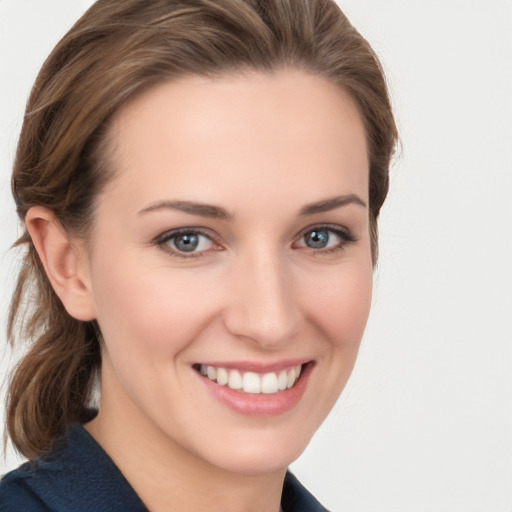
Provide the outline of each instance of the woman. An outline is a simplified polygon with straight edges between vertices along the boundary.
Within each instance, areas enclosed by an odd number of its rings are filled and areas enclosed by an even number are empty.
[[[31,461],[2,479],[0,486],[1,510],[201,510],[288,511],[324,509],[285,468],[302,452],[340,394],[352,370],[369,311],[373,268],[377,255],[377,218],[387,192],[389,164],[397,136],[381,67],[367,43],[349,23],[334,2],[322,0],[211,1],[98,0],[60,42],[41,70],[29,101],[13,174],[13,193],[26,231],[17,244],[28,248],[11,309],[10,338],[20,326],[22,336],[34,341],[13,376],[8,393],[8,432],[14,444]],[[101,381],[99,408],[92,397]],[[29,313],[22,309],[31,297]]]

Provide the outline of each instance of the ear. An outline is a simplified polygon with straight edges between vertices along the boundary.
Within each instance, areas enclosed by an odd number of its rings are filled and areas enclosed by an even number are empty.
[[[68,313],[77,320],[89,321],[96,318],[89,276],[89,268],[86,251],[78,241],[73,242],[52,211],[43,207],[36,206],[29,209],[25,219],[26,226],[44,269],[53,289],[60,299]]]

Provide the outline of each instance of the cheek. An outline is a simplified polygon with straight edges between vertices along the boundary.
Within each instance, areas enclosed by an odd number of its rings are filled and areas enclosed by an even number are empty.
[[[341,269],[339,273],[334,273],[319,282],[308,296],[311,314],[316,318],[316,324],[330,342],[334,350],[353,351],[357,352],[367,321],[371,305],[373,274],[371,265],[364,261],[355,261],[354,263]]]
[[[95,299],[98,322],[102,331],[106,345],[114,364],[123,362],[127,364],[135,358],[154,361],[155,365],[175,357],[199,335],[203,327],[215,313],[214,308],[217,300],[206,292],[216,288],[205,286],[204,280],[198,280],[182,272],[174,272],[170,269],[157,268],[140,272],[141,266],[118,262],[113,272],[105,267],[104,272],[99,269],[95,280]]]

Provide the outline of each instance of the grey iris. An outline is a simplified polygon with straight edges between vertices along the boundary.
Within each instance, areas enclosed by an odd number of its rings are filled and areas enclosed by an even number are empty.
[[[199,243],[199,237],[195,234],[185,234],[177,236],[174,240],[174,244],[176,248],[180,251],[185,252],[190,252],[194,251],[197,247]]]
[[[329,235],[328,231],[324,230],[313,230],[304,235],[304,239],[305,243],[308,247],[317,249],[325,247],[328,243],[329,239]]]

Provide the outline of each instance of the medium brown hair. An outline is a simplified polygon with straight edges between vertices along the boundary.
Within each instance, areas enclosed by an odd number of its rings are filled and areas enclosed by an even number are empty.
[[[333,0],[98,0],[62,39],[43,65],[30,95],[15,159],[12,182],[18,214],[23,222],[29,208],[38,205],[51,209],[70,235],[86,238],[93,222],[95,197],[114,174],[106,159],[109,122],[116,110],[137,92],[158,82],[192,74],[215,75],[249,69],[271,72],[284,67],[295,67],[324,77],[349,93],[359,108],[366,129],[369,163],[369,210],[374,264],[377,256],[377,219],[388,190],[389,165],[396,142],[397,134],[382,68],[371,47],[349,22]],[[16,448],[28,458],[35,458],[49,449],[54,438],[64,432],[72,421],[86,421],[93,377],[101,364],[99,331],[95,322],[80,322],[69,315],[51,287],[27,231],[16,243],[26,250],[10,310],[8,336],[12,345],[18,337],[30,341],[30,348],[13,372],[7,398],[7,430]]]

